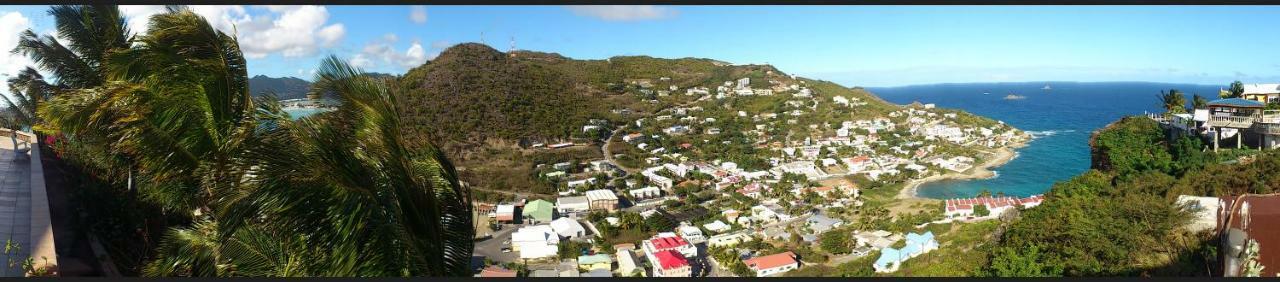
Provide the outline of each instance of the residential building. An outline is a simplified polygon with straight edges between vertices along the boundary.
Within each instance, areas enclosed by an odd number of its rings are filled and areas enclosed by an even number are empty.
[[[950,199],[944,201],[944,215],[955,218],[964,217],[976,217],[974,210],[979,204],[985,206],[989,212],[988,218],[995,218],[1008,211],[1017,207],[1030,208],[1037,206],[1043,201],[1044,195],[1035,195],[1026,198],[1004,197],[979,197],[963,199]]]
[[[703,233],[701,229],[695,226],[686,225],[682,224],[682,225],[676,228],[677,232],[680,237],[685,239],[691,244],[696,244],[701,243],[706,241],[706,238]]]
[[[789,251],[782,253],[752,258],[742,262],[752,270],[756,272],[756,277],[766,277],[781,274],[799,268],[799,262],[795,254]]]
[[[585,272],[580,273],[579,277],[613,277],[612,272],[607,269],[592,269]]]
[[[656,253],[663,251],[672,250],[677,252],[686,257],[694,257],[698,254],[696,247],[683,238],[671,232],[660,232],[651,239],[643,241],[642,247],[647,255],[651,256]]]
[[[924,234],[909,233],[906,237],[907,241],[904,247],[897,249],[886,247],[881,249],[881,256],[874,262],[873,267],[876,272],[885,273],[897,271],[902,262],[938,248],[938,243],[934,240],[934,236],[931,231]]]
[[[1242,98],[1264,103],[1268,103],[1280,101],[1280,84],[1245,84],[1243,88],[1244,91],[1241,96]]]
[[[515,215],[515,205],[505,204],[503,205],[498,205],[496,211],[496,221],[504,223],[510,223],[515,222],[519,219]]]
[[[691,277],[691,266],[685,256],[673,250],[660,251],[655,254],[650,255],[651,265],[654,265],[654,277]]]
[[[612,271],[612,261],[610,256],[606,254],[595,254],[593,255],[579,256],[577,260],[578,264],[578,268],[588,270],[601,269],[607,271]]]
[[[622,277],[631,277],[637,272],[643,275],[646,271],[641,267],[635,255],[634,251],[630,249],[618,250],[615,254],[618,263],[617,273]]]
[[[715,235],[709,238],[707,242],[708,246],[713,247],[728,247],[736,245],[743,242],[748,242],[754,239],[751,236],[745,233],[732,233],[728,234],[723,234]]]
[[[558,252],[558,245],[560,238],[550,225],[536,225],[521,228],[511,235],[511,240],[512,250],[520,253],[520,258],[529,259],[546,258],[555,257]]]
[[[550,226],[558,236],[568,238],[577,238],[585,236],[586,230],[578,221],[567,217],[563,217],[550,222]]]
[[[830,218],[822,214],[816,214],[807,218],[807,226],[812,230],[814,234],[821,234],[829,230],[839,227],[843,224],[843,221],[835,219]]]
[[[530,202],[524,206],[522,213],[522,217],[525,223],[532,224],[539,224],[551,222],[554,218],[554,205],[548,201],[539,199]]]
[[[517,277],[517,273],[516,271],[503,268],[496,266],[490,266],[485,268],[478,274],[474,277],[488,278],[495,277]]]
[[[589,209],[596,210],[604,210],[612,212],[618,207],[618,196],[611,190],[601,189],[599,190],[594,190],[586,191],[585,193],[588,200]]]
[[[574,196],[572,197],[561,197],[557,199],[556,205],[556,209],[562,216],[572,214],[587,212],[590,208],[589,198],[582,196]]]
[[[717,233],[721,233],[729,231],[732,227],[720,220],[716,220],[710,223],[702,225],[709,231]]]
[[[637,189],[632,189],[628,191],[628,193],[632,199],[637,201],[651,199],[656,198],[661,196],[661,191],[658,187],[652,186],[648,186],[643,188]]]

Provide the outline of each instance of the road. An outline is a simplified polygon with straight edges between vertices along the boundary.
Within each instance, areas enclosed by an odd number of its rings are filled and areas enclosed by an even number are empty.
[[[474,243],[473,256],[481,256],[497,262],[515,262],[519,257],[517,252],[502,253],[500,249],[511,246],[502,242],[511,239],[509,235],[521,227],[520,225],[504,224],[503,229],[492,233],[492,238]]]
[[[613,137],[623,131],[628,125],[623,125],[614,130],[608,137],[606,137],[604,145],[600,146],[606,161],[612,165],[624,171],[629,175],[640,171],[640,168],[628,168],[621,165],[614,160],[609,148],[613,143]],[[669,110],[675,108],[685,107],[702,101],[702,99],[695,99],[695,100],[671,107],[664,108],[645,117],[653,116]]]

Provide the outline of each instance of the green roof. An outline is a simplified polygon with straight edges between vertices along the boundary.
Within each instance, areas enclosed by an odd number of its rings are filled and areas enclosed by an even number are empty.
[[[552,220],[553,214],[553,203],[540,199],[529,202],[525,205],[522,212],[522,216],[541,221],[548,221]]]

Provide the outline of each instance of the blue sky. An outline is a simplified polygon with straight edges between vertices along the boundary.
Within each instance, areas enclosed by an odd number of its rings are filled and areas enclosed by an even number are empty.
[[[553,52],[574,58],[600,59],[618,55],[646,55],[669,58],[704,57],[736,63],[770,63],[791,74],[834,81],[849,86],[884,86],[960,82],[1065,81],[1140,81],[1215,84],[1280,81],[1280,44],[1273,28],[1279,7],[1267,6],[670,6],[338,6],[314,7],[202,6],[195,9],[221,29],[238,31],[242,46],[249,58],[251,75],[296,76],[309,80],[312,70],[325,55],[334,54],[372,71],[398,74],[429,59],[448,46],[463,42],[483,42],[506,52],[513,37],[517,49]],[[11,48],[14,34],[27,27],[39,33],[51,33],[54,25],[42,6],[0,6],[0,48]],[[159,7],[125,7],[136,30],[147,16],[163,10]],[[0,53],[0,73],[11,73],[28,60]]]

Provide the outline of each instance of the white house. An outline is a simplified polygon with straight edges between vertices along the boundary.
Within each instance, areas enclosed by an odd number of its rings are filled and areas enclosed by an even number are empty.
[[[556,209],[561,215],[568,214],[579,213],[588,211],[590,208],[590,204],[588,198],[584,196],[575,196],[571,197],[561,197],[556,199]]]
[[[766,277],[781,274],[799,268],[799,262],[794,253],[789,251],[782,253],[752,258],[742,262],[756,273],[756,277]]]
[[[586,232],[585,228],[576,220],[566,217],[562,217],[551,222],[550,225],[554,232],[561,237],[570,238],[577,238],[585,236]]]
[[[712,222],[702,226],[712,232],[720,233],[728,231],[733,227],[719,220],[716,220]]]
[[[521,228],[511,235],[511,242],[513,251],[519,252],[521,258],[528,259],[532,259],[554,257],[558,254],[558,245],[560,238],[550,225],[536,225]]]
[[[706,238],[703,233],[702,230],[695,226],[683,225],[676,229],[676,230],[680,237],[685,238],[689,243],[694,244],[705,242]]]
[[[655,198],[661,196],[661,191],[658,187],[652,186],[648,186],[643,188],[629,190],[628,193],[633,199],[638,200],[642,200]]]
[[[708,246],[715,247],[726,247],[735,245],[744,242],[748,242],[754,239],[746,233],[730,233],[728,234],[723,234],[715,235],[709,238],[707,242]]]

